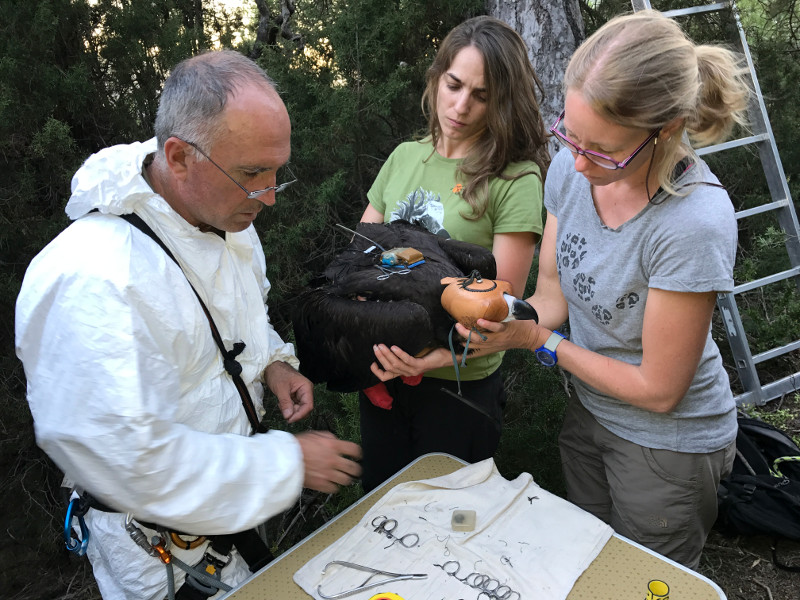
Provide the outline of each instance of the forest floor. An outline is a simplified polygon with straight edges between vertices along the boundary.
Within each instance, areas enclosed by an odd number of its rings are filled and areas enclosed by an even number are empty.
[[[10,429],[0,420],[3,437],[0,441],[0,472],[4,476],[0,491],[0,598],[11,600],[99,600],[100,596],[93,579],[88,560],[76,558],[65,550],[60,531],[63,527],[63,505],[53,492],[41,492],[58,488],[57,474],[52,466],[36,447],[29,432]],[[763,536],[727,537],[714,530],[707,541],[698,571],[719,585],[729,600],[800,600],[800,573],[781,570],[774,565],[772,553],[773,539]],[[298,528],[287,527],[291,520],[291,512],[270,523],[279,532],[286,527],[286,533],[277,548],[283,552],[355,499],[342,498],[336,508],[323,505],[313,510],[314,516]],[[758,410],[759,416],[778,425],[796,439],[800,438],[800,395],[796,394],[782,402],[773,402]],[[781,562],[800,568],[800,543],[783,540],[777,546]]]
[[[772,552],[773,538],[764,536],[753,536],[728,538],[713,530],[705,546],[698,571],[719,585],[729,600],[798,600],[800,596],[800,571],[792,572],[776,568],[773,563]],[[782,540],[777,547],[780,562],[800,568],[800,543]]]

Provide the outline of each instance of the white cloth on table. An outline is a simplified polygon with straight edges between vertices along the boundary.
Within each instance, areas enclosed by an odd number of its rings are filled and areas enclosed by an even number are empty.
[[[337,565],[326,566],[332,561],[344,561],[397,573],[426,573],[427,579],[402,581],[371,588],[348,597],[356,600],[369,598],[380,592],[391,592],[413,600],[478,599],[501,600],[564,600],[574,583],[601,550],[613,533],[609,526],[590,514],[539,487],[526,472],[510,482],[501,476],[491,458],[442,477],[397,485],[377,502],[354,528],[296,572],[293,580],[314,598],[321,599],[318,589],[331,596],[361,585],[370,574]],[[472,532],[453,531],[451,524],[453,510],[476,510],[476,526]],[[384,517],[398,522],[390,537],[376,529]],[[382,580],[385,576],[375,575],[367,584]]]

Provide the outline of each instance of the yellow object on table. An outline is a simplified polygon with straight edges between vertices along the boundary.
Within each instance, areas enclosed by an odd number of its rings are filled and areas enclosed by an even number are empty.
[[[664,581],[656,580],[651,580],[648,584],[646,600],[669,600],[669,586]]]

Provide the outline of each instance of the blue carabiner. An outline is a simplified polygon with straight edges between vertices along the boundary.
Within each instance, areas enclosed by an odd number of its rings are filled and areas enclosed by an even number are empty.
[[[72,525],[73,511],[76,504],[80,503],[80,498],[73,498],[68,505],[64,526],[64,537],[67,550],[74,553],[78,556],[83,556],[86,552],[88,545],[90,534],[85,522],[83,515],[79,512],[77,516],[81,532],[81,538],[76,538],[72,530]]]

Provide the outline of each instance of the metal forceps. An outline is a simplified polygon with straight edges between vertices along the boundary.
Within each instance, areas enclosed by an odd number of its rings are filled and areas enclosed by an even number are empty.
[[[372,520],[371,524],[375,527],[374,531],[377,533],[387,535],[385,536],[393,542],[387,548],[397,542],[407,548],[411,548],[415,546],[419,543],[419,536],[414,533],[407,533],[406,535],[399,537],[393,533],[398,524],[397,520],[388,518],[383,515],[379,515]]]
[[[385,267],[381,265],[373,265],[383,273],[377,276],[377,280],[384,280],[388,279],[391,275],[405,275],[410,273],[410,269],[406,267],[396,268]]]
[[[330,565],[337,565],[369,573],[368,577],[359,585],[351,589],[329,595],[322,592],[321,588],[321,584],[317,586],[317,592],[320,597],[327,600],[342,598],[369,589],[386,584],[404,580],[426,579],[428,574],[402,574],[390,572],[365,566],[343,561],[331,561],[323,568],[323,576]],[[387,578],[371,583],[367,583],[377,575],[383,575]]]

